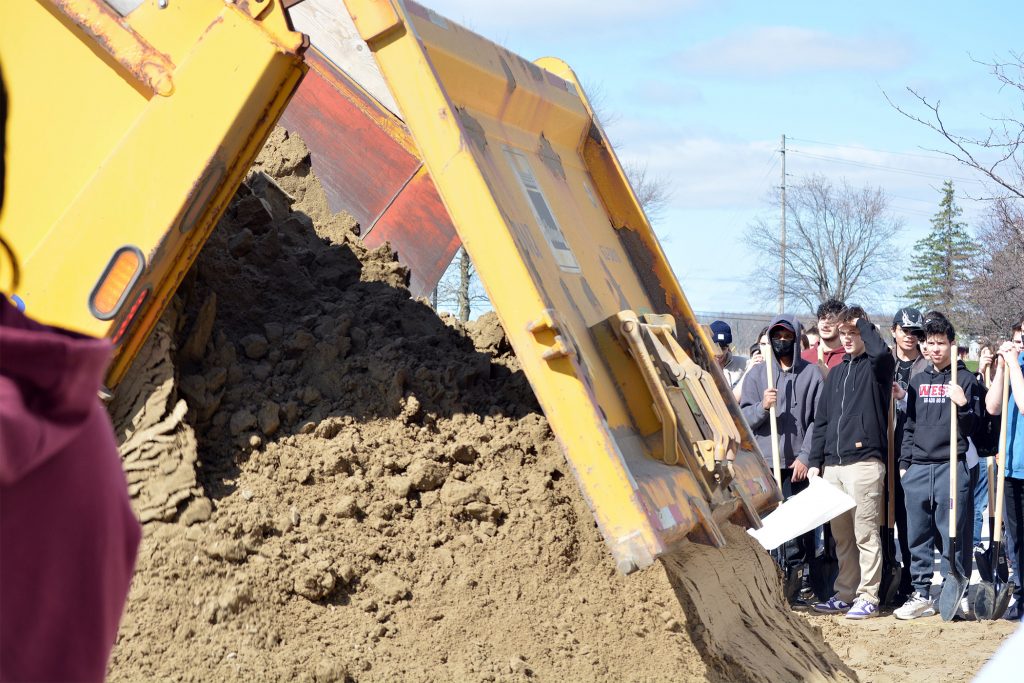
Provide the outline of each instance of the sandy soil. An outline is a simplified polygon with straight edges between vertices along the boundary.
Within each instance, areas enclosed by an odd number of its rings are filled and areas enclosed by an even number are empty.
[[[854,669],[862,683],[923,683],[933,681],[969,681],[1019,624],[1002,620],[984,621],[945,622],[938,616],[900,622],[888,613],[876,619],[855,622],[839,616],[806,614],[805,618],[811,623],[820,627],[826,640],[840,657]]]

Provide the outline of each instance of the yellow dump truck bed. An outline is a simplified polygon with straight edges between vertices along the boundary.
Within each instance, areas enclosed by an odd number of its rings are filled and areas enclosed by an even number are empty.
[[[752,440],[697,322],[573,72],[556,58],[530,62],[414,2],[399,0],[345,0],[358,29],[373,52],[454,223],[622,571],[642,568],[683,539],[724,544],[718,524],[725,518],[758,526],[758,512],[773,508],[781,496]]]

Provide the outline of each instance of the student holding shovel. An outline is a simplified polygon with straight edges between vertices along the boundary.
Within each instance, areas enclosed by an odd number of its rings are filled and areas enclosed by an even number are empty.
[[[952,560],[945,574],[959,594],[952,599],[954,613],[960,604],[972,564],[970,535],[973,522],[969,514],[970,480],[966,460],[968,437],[980,415],[980,394],[975,376],[953,355],[955,332],[952,324],[943,317],[930,317],[924,323],[925,353],[931,363],[925,370],[912,378],[907,390],[904,434],[900,457],[900,474],[905,496],[912,577],[914,592],[894,614],[898,619],[908,620],[936,614],[936,605],[930,595],[934,566],[934,549]],[[955,433],[956,443],[950,439]]]
[[[807,466],[818,396],[823,385],[822,375],[816,365],[800,358],[798,344],[801,323],[788,316],[779,316],[771,321],[768,330],[768,348],[762,353],[771,353],[765,363],[747,374],[743,382],[740,403],[741,410],[765,458],[771,458],[774,451],[778,453],[780,486],[786,499],[807,488]],[[815,550],[815,538],[813,530],[784,545],[783,561],[790,602],[795,602],[802,568],[813,557]],[[772,469],[775,463],[768,461],[768,466]]]
[[[986,408],[989,414],[998,415],[1006,405],[1006,427],[1004,501],[1005,526],[1013,551],[1018,584],[1024,583],[1020,576],[1024,562],[1024,400],[1019,399],[1024,396],[1024,346],[1021,342],[1023,319],[1014,328],[1012,341],[1004,344],[999,348],[997,365],[991,388],[986,398]],[[1012,620],[1021,620],[1024,595],[1024,587],[1016,585],[1013,596],[1016,602],[1005,612],[1005,618]],[[1008,374],[1009,396],[1004,398],[1003,391],[1006,373]]]

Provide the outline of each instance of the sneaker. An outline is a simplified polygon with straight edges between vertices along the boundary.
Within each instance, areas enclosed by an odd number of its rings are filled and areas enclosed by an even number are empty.
[[[850,604],[843,601],[838,598],[838,593],[831,598],[824,602],[817,603],[812,606],[813,610],[818,612],[830,614],[837,614],[845,612],[850,609]]]
[[[873,603],[866,599],[861,598],[856,600],[852,607],[848,610],[845,616],[848,619],[866,619],[880,616],[879,607],[877,604]]]
[[[923,596],[919,592],[915,592],[902,606],[894,611],[894,615],[897,619],[906,620],[929,616],[933,616],[936,612],[934,602],[931,598]]]

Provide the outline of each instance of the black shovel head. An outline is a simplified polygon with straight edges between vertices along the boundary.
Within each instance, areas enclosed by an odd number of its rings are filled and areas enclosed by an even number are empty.
[[[975,566],[981,578],[981,582],[993,583],[993,578],[992,569],[993,545],[991,541],[987,550],[974,552]]]
[[[1009,605],[1010,600],[1016,586],[1013,581],[1008,581],[1001,584],[996,592],[994,600],[994,614],[993,619],[1001,618],[1005,613]]]
[[[945,578],[939,598],[939,611],[943,621],[950,621],[955,617],[961,600],[966,593],[969,583],[969,579],[963,575],[958,565],[957,559],[959,555],[959,539],[954,537],[950,539],[949,564],[949,572]]]
[[[983,579],[976,588],[974,610],[975,614],[979,620],[989,620],[998,619],[1003,613],[996,611],[996,594],[995,587],[991,580],[987,580]]]
[[[882,605],[895,605],[901,579],[901,566],[897,564],[893,566],[884,566],[880,591],[880,600]]]

